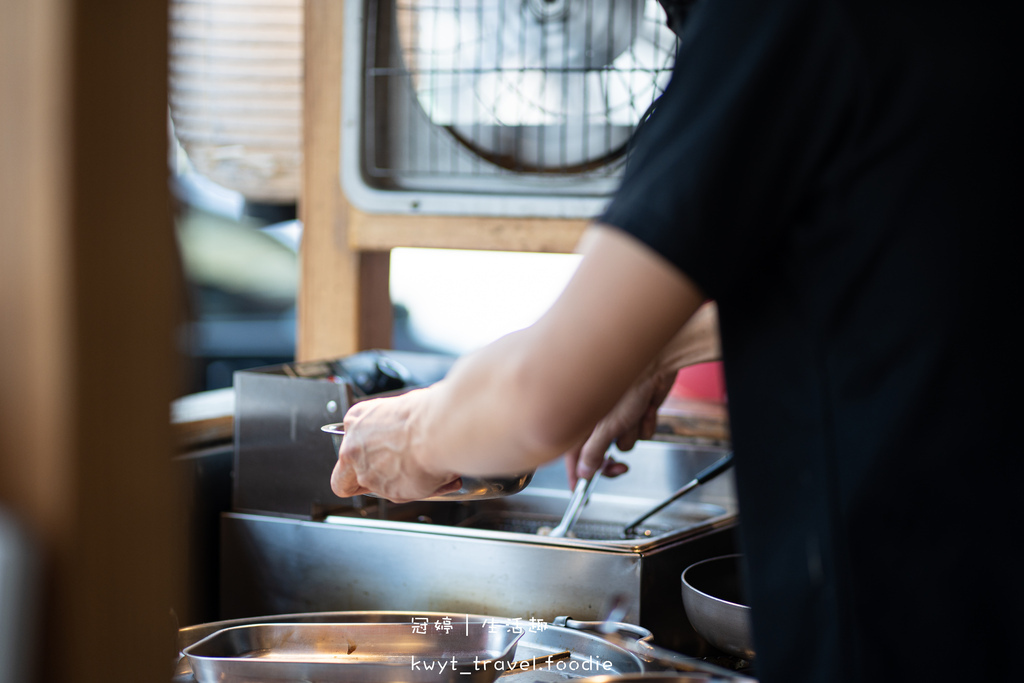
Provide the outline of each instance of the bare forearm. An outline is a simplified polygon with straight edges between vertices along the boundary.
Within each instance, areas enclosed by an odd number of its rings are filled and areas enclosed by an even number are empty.
[[[532,468],[563,453],[583,439],[674,336],[704,298],[691,282],[646,248],[619,232],[597,231],[598,238],[563,295],[537,324],[500,340],[457,363],[447,379],[432,388],[419,420],[428,445],[414,456],[426,468],[480,475],[517,472]],[[651,315],[650,301],[661,296],[678,304],[672,309]]]
[[[584,256],[579,269],[555,304],[537,323],[459,361],[444,380],[431,387],[394,397],[356,403],[345,416],[346,433],[332,477],[332,489],[342,497],[374,491],[396,502],[423,498],[453,485],[459,475],[492,475],[525,472],[581,443],[637,379],[666,348],[705,298],[691,280],[646,246],[620,231],[599,226],[589,229],[581,243]]]
[[[424,406],[422,423],[429,435],[425,441],[426,449],[414,455],[428,468],[446,469],[469,475],[513,474],[531,469],[559,455],[568,446],[547,438],[535,412],[539,395],[544,396],[542,380],[530,366],[529,331],[514,333],[459,361],[444,380],[432,387],[430,399]],[[557,391],[549,386],[547,391]]]
[[[702,305],[666,346],[656,361],[658,372],[674,372],[684,367],[698,363],[721,360],[721,349],[718,328],[717,306],[713,301]]]

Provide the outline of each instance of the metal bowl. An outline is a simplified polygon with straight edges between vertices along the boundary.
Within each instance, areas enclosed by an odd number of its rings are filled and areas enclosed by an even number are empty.
[[[739,565],[741,554],[712,558],[693,564],[682,573],[682,598],[686,615],[694,629],[713,646],[726,653],[748,660],[753,660],[755,655],[752,642],[750,622],[750,608],[742,602]]]
[[[458,490],[440,495],[422,499],[429,501],[454,501],[485,500],[506,497],[519,492],[526,488],[532,480],[535,471],[531,471],[520,475],[501,477],[475,477],[465,476],[461,477],[462,485]],[[321,431],[330,434],[335,454],[339,452],[345,432],[343,423],[332,423],[321,427]]]

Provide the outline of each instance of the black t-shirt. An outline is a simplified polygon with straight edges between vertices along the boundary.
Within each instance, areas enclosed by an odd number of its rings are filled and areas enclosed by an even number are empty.
[[[741,508],[741,527],[760,676],[765,683],[990,679],[1020,669],[1024,568],[1018,548],[1024,540],[1021,516],[1022,448],[1009,432],[1019,421],[1015,322],[1020,279],[1015,234],[1021,227],[1019,176],[1020,76],[1015,22],[1006,3],[903,2],[898,0],[706,0],[690,18],[670,86],[639,135],[621,188],[600,221],[632,233],[682,270],[718,302]]]

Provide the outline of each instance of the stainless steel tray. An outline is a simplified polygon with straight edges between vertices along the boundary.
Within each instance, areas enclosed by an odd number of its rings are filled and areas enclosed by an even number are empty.
[[[449,619],[437,629],[426,623],[266,623],[231,627],[216,632],[183,650],[199,683],[249,683],[255,681],[295,681],[381,683],[442,683],[450,681],[489,683],[509,668],[522,632],[513,632],[500,622],[467,619],[462,621]]]
[[[425,533],[572,548],[588,548],[629,553],[647,551],[735,521],[735,510],[705,502],[680,501],[653,516],[630,537],[622,533],[628,522],[660,500],[632,496],[628,497],[595,493],[579,518],[573,536],[560,538],[536,534],[540,527],[557,525],[568,503],[569,491],[533,489],[505,498],[464,503],[417,502],[401,504],[376,504],[326,517],[325,522],[343,526]]]
[[[570,650],[570,658],[549,666],[545,664],[526,671],[507,671],[500,678],[501,683],[563,683],[568,679],[577,679],[597,673],[612,674],[642,673],[646,666],[637,655],[607,641],[595,634],[579,630],[574,625],[585,627],[590,624],[568,620],[565,626],[538,624],[503,618],[445,612],[344,611],[301,613],[247,618],[189,626],[181,629],[178,635],[178,647],[183,653],[204,639],[225,629],[246,625],[267,623],[310,624],[340,623],[395,624],[411,630],[411,623],[428,623],[431,631],[438,622],[449,618],[456,625],[468,620],[482,622],[490,620],[524,632],[516,647],[515,660],[543,657]],[[178,663],[172,683],[192,683],[196,682],[189,658],[183,656]],[[650,638],[649,632],[637,628],[641,635]],[[471,678],[460,674],[459,680]]]
[[[698,513],[689,515],[694,519],[688,525],[675,528],[664,525],[645,525],[638,528],[630,536],[623,533],[625,524],[606,521],[578,521],[564,538],[588,541],[626,541],[634,543],[654,537],[693,527],[713,517],[719,511],[716,509],[702,514]],[[558,525],[561,518],[557,516],[523,512],[494,511],[477,514],[458,524],[459,527],[481,530],[503,532],[533,536],[545,536],[544,529],[549,530]]]

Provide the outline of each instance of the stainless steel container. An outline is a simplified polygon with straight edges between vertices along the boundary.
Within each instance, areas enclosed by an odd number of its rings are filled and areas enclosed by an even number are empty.
[[[449,618],[445,629],[417,631],[414,624],[390,623],[271,623],[236,626],[223,629],[186,648],[184,652],[199,683],[248,683],[252,681],[316,681],[326,683],[451,683],[458,681],[490,683],[505,671],[511,670],[517,642],[524,635],[505,628],[493,628],[484,620],[465,620],[464,632],[459,621]]]
[[[563,614],[582,621],[603,619],[608,599],[614,594],[623,595],[628,611],[624,620],[652,629],[661,645],[693,655],[703,646],[685,618],[678,584],[682,569],[702,559],[735,552],[734,529],[738,519],[731,474],[725,475],[649,519],[650,535],[629,539],[609,535],[691,479],[696,472],[723,456],[720,448],[645,442],[629,453],[615,455],[629,463],[634,471],[623,477],[603,480],[578,523],[582,538],[548,538],[525,532],[535,525],[560,517],[570,497],[561,462],[539,469],[530,487],[516,495],[489,501],[425,502],[396,505],[381,500],[319,522],[231,512],[222,517],[221,614],[226,617],[327,610],[417,610],[499,614],[550,621]],[[510,531],[508,523],[527,526]]]
[[[500,617],[442,612],[388,611],[343,611],[303,613],[257,617],[201,624],[181,629],[178,634],[178,649],[184,651],[194,644],[225,629],[254,624],[397,623],[407,624],[424,623],[429,630],[445,618],[458,625],[464,619],[480,622],[488,620],[523,631],[516,648],[516,661],[537,658],[537,664],[528,670],[503,673],[501,680],[507,683],[563,683],[568,678],[578,678],[594,674],[639,674],[646,670],[644,663],[637,655],[604,640],[597,635],[574,628],[549,624],[521,623]],[[172,683],[196,683],[188,657],[180,656]],[[556,657],[568,650],[569,657]]]

